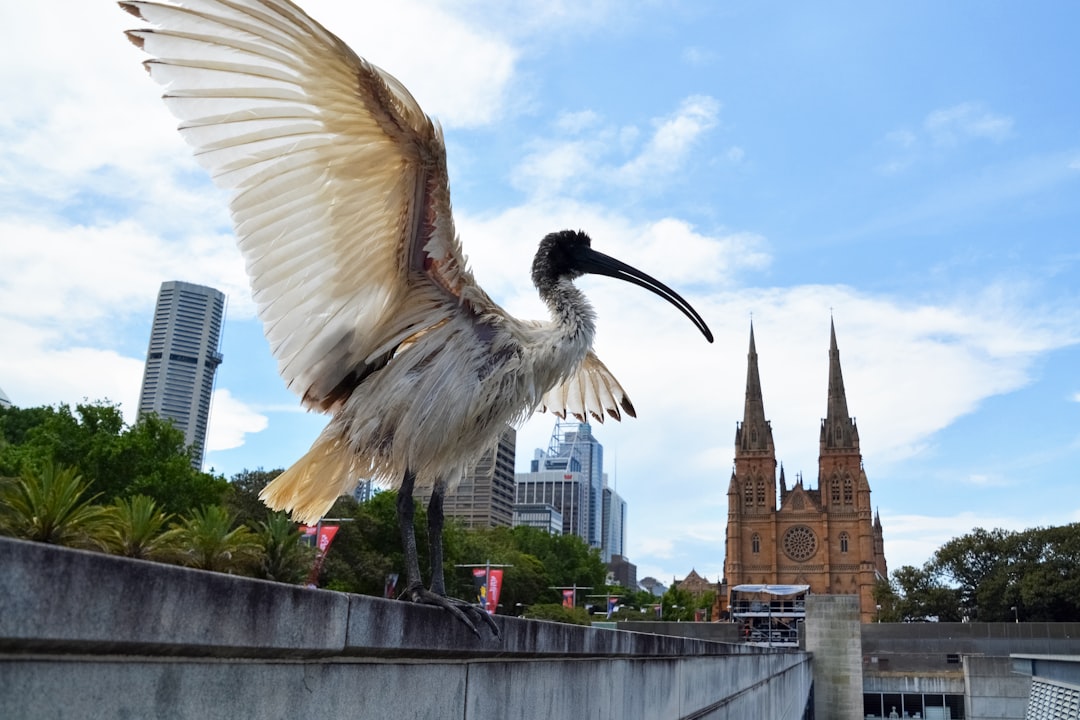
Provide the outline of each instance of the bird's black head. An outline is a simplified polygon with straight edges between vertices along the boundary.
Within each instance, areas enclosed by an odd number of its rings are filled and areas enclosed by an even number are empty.
[[[559,279],[575,279],[586,273],[603,275],[627,281],[649,290],[669,301],[688,317],[711,343],[714,337],[701,317],[677,292],[645,273],[616,259],[593,250],[589,236],[580,231],[563,230],[546,236],[541,242],[532,267],[532,279],[544,299],[553,298]]]
[[[532,280],[539,289],[549,286],[560,278],[574,279],[581,276],[586,270],[582,265],[584,258],[584,251],[591,249],[591,240],[588,235],[581,231],[564,230],[546,235],[541,242],[532,265]]]

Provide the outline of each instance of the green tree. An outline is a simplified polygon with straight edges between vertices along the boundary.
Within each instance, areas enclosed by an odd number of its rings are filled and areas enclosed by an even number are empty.
[[[945,585],[928,563],[922,568],[903,566],[892,573],[891,582],[880,583],[875,588],[875,601],[882,607],[878,617],[885,622],[938,620],[944,622],[955,622],[963,619],[958,590]]]
[[[937,573],[956,584],[962,611],[973,619],[990,622],[1007,620],[1012,614],[1010,607],[1017,603],[1016,591],[1010,587],[1010,567],[1014,562],[1018,545],[1016,534],[1002,529],[988,531],[977,527],[971,533],[951,540],[938,549],[928,565],[931,572]]]
[[[262,546],[254,532],[246,526],[235,526],[234,517],[222,506],[210,506],[194,511],[176,527],[176,538],[180,548],[179,560],[186,566],[207,570],[243,574],[251,571],[261,560]]]
[[[530,619],[543,620],[580,625],[590,625],[593,620],[582,607],[568,608],[556,603],[538,604],[528,607],[525,612],[525,617]]]
[[[572,535],[552,535],[539,528],[519,526],[510,531],[517,549],[521,552],[537,558],[546,570],[551,585],[589,587],[599,592],[605,585],[607,570],[600,556],[599,550],[590,547],[582,538]],[[557,591],[549,590],[537,600],[546,599],[550,602],[561,602]]]
[[[483,564],[502,565],[503,579],[497,610],[500,614],[521,615],[522,608],[535,604],[544,598],[548,601],[557,601],[557,593],[548,589],[553,583],[545,566],[538,558],[520,549],[511,530],[505,527],[466,529],[454,521],[452,528],[448,522],[448,532],[444,533],[444,547],[448,560],[456,564]],[[451,566],[447,571],[447,593],[468,600],[476,595],[471,570]]]
[[[680,589],[674,584],[665,591],[661,599],[662,611],[661,619],[665,621],[690,621],[694,619],[694,611],[700,605],[696,597],[687,590]]]
[[[177,558],[177,532],[167,530],[167,525],[172,516],[162,511],[154,499],[141,495],[136,495],[129,498],[118,498],[114,501],[108,523],[108,531],[104,539],[109,552],[127,557],[168,562]]]
[[[258,536],[263,548],[261,560],[256,571],[256,576],[265,579],[294,584],[302,582],[307,578],[315,559],[315,550],[301,542],[301,535],[296,525],[282,512],[271,513],[266,521],[259,523]]]
[[[1022,620],[1051,622],[1072,621],[1080,616],[1080,568],[1075,561],[1080,555],[1080,524],[1032,529],[1020,534],[1020,550],[1009,575],[1015,587],[1013,606],[1018,609],[1012,615]]]
[[[398,591],[404,590],[404,557],[396,511],[396,492],[380,492],[367,502],[361,504],[349,497],[339,498],[329,512],[327,517],[346,518],[352,522],[342,522],[325,559],[320,577],[320,586],[336,590],[378,596],[383,596],[387,574],[396,573],[400,576]],[[417,506],[415,518],[418,553],[422,572],[427,568],[426,515],[422,507]]]
[[[259,468],[255,470],[244,469],[230,479],[224,499],[224,506],[236,516],[238,522],[244,523],[253,528],[268,520],[273,514],[267,506],[258,498],[264,487],[284,471],[280,468],[267,471]]]
[[[93,503],[97,496],[86,497],[87,486],[75,468],[58,466],[50,462],[39,468],[28,465],[19,478],[6,481],[0,491],[0,530],[9,535],[29,540],[74,547],[100,549],[104,547],[103,536],[107,529],[108,511]]]
[[[40,466],[48,462],[77,468],[93,493],[98,493],[104,502],[141,493],[153,497],[167,513],[182,514],[191,509],[220,502],[227,487],[225,479],[197,471],[191,465],[189,448],[184,445],[183,434],[170,423],[151,414],[134,425],[126,426],[118,405],[101,401],[76,405],[74,412],[68,405],[29,409],[5,408],[0,416],[0,429],[5,439],[0,445],[0,475],[14,475],[26,464]]]

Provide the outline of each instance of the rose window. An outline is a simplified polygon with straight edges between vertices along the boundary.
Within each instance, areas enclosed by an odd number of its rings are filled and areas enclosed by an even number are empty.
[[[817,542],[814,532],[806,526],[796,526],[787,530],[784,535],[782,541],[784,552],[792,559],[798,561],[804,561],[815,555]]]

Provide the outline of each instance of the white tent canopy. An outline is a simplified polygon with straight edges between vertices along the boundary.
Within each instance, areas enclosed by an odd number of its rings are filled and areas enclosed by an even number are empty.
[[[731,589],[736,592],[755,593],[764,593],[772,595],[781,596],[797,595],[808,591],[810,586],[808,585],[775,585],[753,584],[744,584],[735,586]]]

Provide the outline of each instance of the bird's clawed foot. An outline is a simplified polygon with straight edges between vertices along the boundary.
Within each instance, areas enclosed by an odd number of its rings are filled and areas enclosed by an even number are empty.
[[[415,603],[437,606],[443,608],[466,626],[476,636],[481,637],[476,625],[481,622],[485,623],[496,638],[502,637],[498,628],[488,613],[476,605],[454,598],[432,592],[418,585],[407,588],[403,593],[401,597]]]

